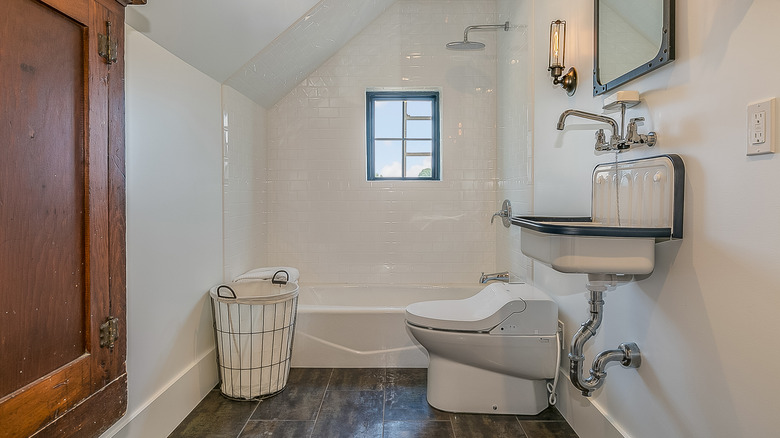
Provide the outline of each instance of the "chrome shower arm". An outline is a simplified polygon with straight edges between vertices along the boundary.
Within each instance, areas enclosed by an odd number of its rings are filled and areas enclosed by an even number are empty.
[[[464,31],[464,41],[468,41],[468,35],[469,31],[474,30],[481,30],[498,29],[500,28],[506,31],[510,30],[509,29],[509,21],[507,21],[503,24],[497,25],[475,25],[467,26]]]

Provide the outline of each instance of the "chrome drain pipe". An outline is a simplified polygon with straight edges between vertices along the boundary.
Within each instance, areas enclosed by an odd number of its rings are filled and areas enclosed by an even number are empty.
[[[582,376],[583,365],[585,358],[583,354],[584,346],[596,333],[603,320],[603,292],[607,290],[608,286],[615,284],[615,275],[596,275],[590,274],[588,278],[587,288],[590,293],[589,303],[590,309],[590,317],[588,321],[583,323],[573,338],[569,353],[570,365],[570,378],[574,386],[581,391],[583,396],[589,397],[591,393],[603,385],[606,374],[605,367],[612,362],[619,362],[626,368],[638,368],[641,363],[641,356],[638,346],[634,343],[624,343],[614,350],[607,350],[600,353],[595,357],[588,378]]]

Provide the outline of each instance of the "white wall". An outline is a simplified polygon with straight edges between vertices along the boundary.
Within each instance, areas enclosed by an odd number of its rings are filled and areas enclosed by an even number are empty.
[[[267,206],[266,179],[267,175],[266,150],[266,110],[261,107],[231,87],[222,85],[223,129],[223,200],[225,260],[224,273],[225,280],[231,280],[249,270],[266,265],[267,223]]]
[[[657,245],[656,271],[647,279],[624,285],[606,294],[605,319],[598,336],[585,352],[589,360],[602,349],[615,348],[621,341],[637,341],[643,355],[642,367],[634,371],[611,365],[604,387],[591,399],[629,437],[753,437],[777,435],[780,424],[776,400],[780,384],[773,367],[780,359],[776,334],[780,329],[780,272],[777,268],[780,257],[780,198],[774,189],[780,185],[780,159],[776,156],[746,157],[746,106],[752,102],[780,95],[780,83],[771,80],[771,73],[780,67],[780,57],[771,48],[780,45],[780,35],[776,32],[780,3],[773,1],[692,0],[677,3],[677,58],[672,64],[622,87],[641,91],[644,102],[628,114],[648,118],[641,132],[657,130],[660,142],[654,149],[640,149],[621,155],[622,160],[665,153],[680,153],[686,164],[684,240]],[[593,152],[593,132],[601,125],[584,120],[571,119],[565,132],[555,131],[556,118],[568,107],[599,113],[603,99],[592,97],[591,84],[593,19],[592,2],[535,1],[534,210],[536,214],[587,214],[589,210],[589,180],[594,164],[613,159],[610,155],[596,157]],[[559,274],[537,263],[533,272],[536,285],[556,295],[569,334],[587,319],[584,275]],[[581,87],[571,99],[546,77],[548,23],[560,17],[570,26],[566,63],[578,68]],[[604,436],[584,429],[582,421],[569,419],[583,438]],[[560,408],[574,410],[587,402],[575,394]]]
[[[305,282],[473,282],[475,273],[505,263],[517,274],[527,263],[511,244],[499,248],[496,262],[493,235],[512,232],[488,223],[504,196],[516,199],[518,212],[532,208],[535,214],[587,214],[592,166],[612,158],[593,155],[593,132],[599,124],[573,119],[563,134],[554,129],[556,118],[568,107],[600,113],[601,98],[592,98],[589,73],[592,68],[592,2],[539,1],[456,2],[465,9],[454,12],[450,1],[400,1],[268,112],[267,199],[268,215],[267,260],[256,261],[301,266]],[[780,330],[780,272],[775,268],[780,257],[780,200],[771,189],[780,184],[780,164],[776,157],[745,157],[746,104],[780,94],[780,85],[769,80],[780,59],[762,47],[774,47],[780,38],[772,32],[780,7],[775,1],[691,0],[677,5],[677,61],[624,87],[641,91],[645,102],[629,114],[648,118],[643,129],[659,132],[658,147],[624,153],[626,159],[671,152],[682,155],[687,165],[685,239],[659,245],[654,275],[607,293],[603,328],[587,350],[587,357],[625,341],[637,341],[643,352],[643,367],[633,371],[611,365],[606,383],[591,400],[627,437],[773,436],[780,425],[773,402],[780,386],[770,367],[780,359],[773,333]],[[221,165],[234,163],[232,151],[220,151],[220,86],[129,28],[127,57],[129,413],[112,431],[139,437],[152,427],[175,426],[216,379],[211,353],[211,323],[204,292],[222,277]],[[435,184],[364,181],[364,91],[367,86],[406,86],[442,86],[445,130],[444,181]],[[531,15],[529,49],[502,45],[501,34],[480,33],[486,52],[445,53],[443,43],[460,38],[465,25],[499,21],[522,10]],[[555,296],[569,334],[586,318],[585,276],[557,273],[535,262],[532,281]],[[578,67],[581,88],[572,99],[551,83],[546,69],[549,22],[561,18],[568,22],[567,64]],[[582,438],[607,436],[577,414],[589,401],[567,392],[560,406]],[[532,110],[523,117],[522,102],[496,98],[501,85],[517,74],[531,77],[532,91],[513,90]],[[234,211],[227,190],[225,239],[242,234],[244,224],[230,225]],[[248,248],[225,248],[224,274],[244,269],[233,258]],[[258,110],[226,89],[225,110],[249,106],[256,117]],[[533,72],[507,67],[514,57],[533,56]],[[169,409],[154,410],[155,403],[165,403]],[[512,140],[526,131],[526,141]]]
[[[489,220],[500,204],[495,199],[496,157],[496,32],[474,32],[473,39],[486,42],[486,51],[454,52],[444,49],[447,41],[460,40],[467,25],[497,22],[494,1],[398,1],[268,111],[268,163],[269,195],[268,263],[299,267],[304,282],[367,283],[474,283],[481,272],[495,268],[495,227]],[[442,182],[390,181],[366,182],[365,121],[365,90],[371,87],[441,87],[442,149]]]
[[[183,62],[132,28],[127,26],[126,47],[127,264],[128,385],[129,389],[128,414],[103,436],[166,436],[217,382],[211,311],[206,295],[209,288],[222,280],[222,220],[220,110],[220,84]]]

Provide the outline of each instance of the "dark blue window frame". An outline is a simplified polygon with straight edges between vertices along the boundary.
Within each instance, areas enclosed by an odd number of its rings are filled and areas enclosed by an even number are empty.
[[[366,95],[367,168],[367,180],[430,180],[439,181],[441,172],[440,167],[440,129],[439,106],[439,92],[435,91],[368,91]],[[374,117],[374,103],[381,100],[394,101],[430,101],[432,105],[431,123],[432,127],[431,139],[431,176],[422,177],[418,176],[413,177],[405,175],[406,167],[406,159],[409,155],[406,151],[406,141],[418,139],[407,138],[404,131],[403,137],[395,139],[402,141],[402,177],[378,177],[376,171],[375,153],[376,143]]]

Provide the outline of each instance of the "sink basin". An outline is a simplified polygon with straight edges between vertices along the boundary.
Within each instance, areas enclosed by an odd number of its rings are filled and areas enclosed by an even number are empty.
[[[650,228],[608,227],[587,218],[517,216],[511,219],[512,223],[521,227],[521,251],[528,256],[549,265],[560,272],[569,273],[612,274],[650,274],[654,268],[654,250],[657,237],[664,238],[661,229]]]
[[[682,238],[682,224],[684,168],[681,158],[676,155],[660,156],[616,163],[605,163],[596,167],[593,174],[592,215],[587,217],[516,216],[511,218],[511,224],[521,227],[521,252],[564,273],[609,274],[650,274],[654,268],[655,244],[660,241]]]

